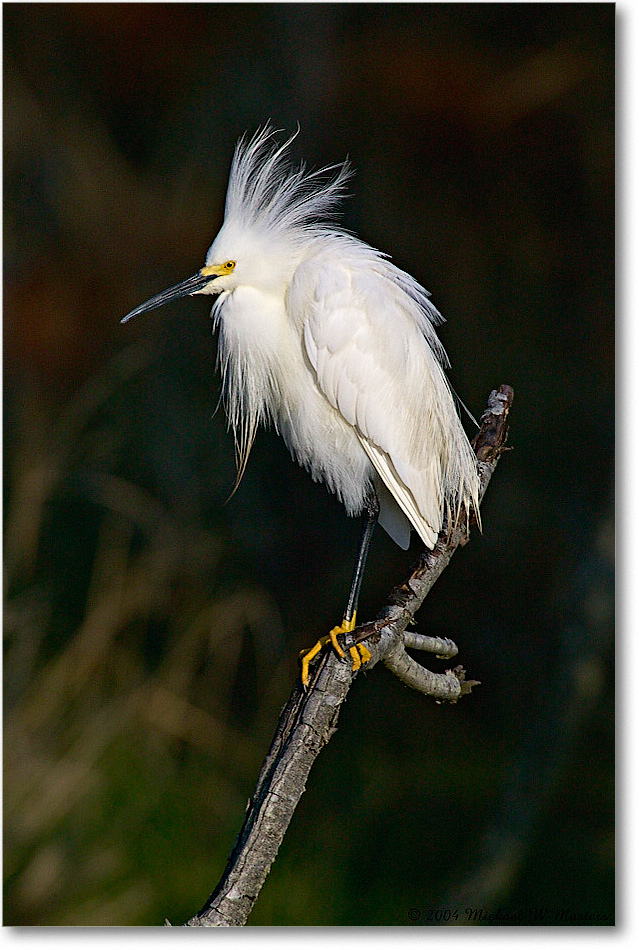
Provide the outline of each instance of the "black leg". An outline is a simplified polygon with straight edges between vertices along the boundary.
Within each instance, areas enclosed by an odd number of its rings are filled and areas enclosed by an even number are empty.
[[[378,519],[380,507],[377,495],[373,490],[365,507],[363,526],[355,569],[353,574],[347,606],[344,616],[344,622],[350,625],[356,614],[361,586],[370,545],[374,529]]]
[[[374,527],[377,522],[380,508],[377,494],[372,492],[367,502],[364,514],[364,522],[356,564],[352,579],[348,602],[341,627],[336,627],[331,630],[328,636],[321,639],[309,650],[305,651],[300,655],[302,659],[302,670],[301,677],[305,687],[309,682],[309,663],[322,649],[330,641],[340,658],[346,656],[337,639],[340,634],[349,633],[354,629],[356,621],[356,613],[363,575]],[[357,670],[370,659],[371,653],[363,644],[359,644],[349,648],[353,670]]]

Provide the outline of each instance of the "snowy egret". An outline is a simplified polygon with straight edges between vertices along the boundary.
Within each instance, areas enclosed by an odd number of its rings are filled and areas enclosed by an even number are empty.
[[[426,290],[382,253],[330,222],[351,172],[347,163],[307,174],[304,165],[291,169],[286,153],[295,135],[279,146],[269,125],[238,143],[231,166],[223,224],[207,254],[205,265],[193,276],[155,296],[130,312],[123,321],[189,294],[214,295],[213,325],[219,328],[218,356],[229,423],[235,439],[240,482],[259,423],[271,423],[283,438],[293,457],[342,501],[349,516],[364,513],[364,529],[343,622],[303,656],[302,679],[308,683],[310,659],[330,640],[340,656],[345,656],[336,636],[354,629],[361,581],[374,524],[378,521],[400,547],[407,549],[412,527],[431,550],[443,525],[478,512],[478,480],[476,461],[460,421],[444,369],[449,363],[434,327],[443,320]],[[350,650],[354,670],[371,656],[361,644]]]

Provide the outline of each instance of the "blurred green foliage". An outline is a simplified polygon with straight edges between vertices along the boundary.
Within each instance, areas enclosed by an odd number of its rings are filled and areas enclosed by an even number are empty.
[[[464,666],[483,685],[456,707],[437,706],[404,688],[381,668],[358,678],[329,747],[321,755],[250,924],[429,925],[429,909],[481,907],[488,913],[554,908],[613,919],[612,485],[614,361],[613,4],[4,4],[5,497],[5,924],[179,924],[199,909],[220,876],[296,668],[295,655],[341,616],[359,529],[332,498],[295,466],[273,433],[260,435],[240,490],[227,502],[234,481],[232,445],[218,403],[214,342],[203,301],[192,300],[121,327],[117,319],[143,299],[198,269],[221,218],[228,165],[236,137],[268,120],[287,131],[302,126],[295,147],[313,166],[351,157],[356,173],[343,222],[422,280],[449,321],[442,329],[457,393],[477,415],[490,389],[505,381],[515,388],[511,443],[483,506],[484,532],[459,553],[421,611],[420,630],[456,639]],[[375,538],[359,615],[371,618],[411,563],[382,533]]]

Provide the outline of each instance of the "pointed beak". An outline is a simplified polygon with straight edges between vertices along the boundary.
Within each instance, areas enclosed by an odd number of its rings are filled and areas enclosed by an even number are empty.
[[[201,292],[215,278],[209,273],[205,275],[201,271],[191,277],[154,296],[128,313],[120,322],[123,323],[140,314],[157,308],[171,301]]]

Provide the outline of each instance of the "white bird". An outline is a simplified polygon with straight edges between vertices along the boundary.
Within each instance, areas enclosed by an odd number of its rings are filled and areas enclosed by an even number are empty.
[[[122,321],[188,294],[214,295],[213,325],[219,328],[218,356],[228,419],[236,442],[239,483],[259,424],[272,424],[283,438],[293,457],[342,501],[349,515],[365,514],[364,529],[344,622],[304,655],[302,677],[308,683],[308,663],[328,639],[343,657],[336,635],[353,629],[362,575],[372,532],[377,519],[400,548],[408,548],[412,527],[431,550],[443,525],[478,512],[478,477],[475,458],[460,421],[444,369],[449,363],[434,327],[444,320],[419,282],[390,262],[386,255],[329,222],[351,173],[348,163],[307,174],[304,164],[292,170],[285,156],[294,136],[278,146],[268,125],[251,138],[238,141],[231,167],[223,223],[198,273],[132,310]],[[371,657],[361,644],[350,650],[354,669]]]

